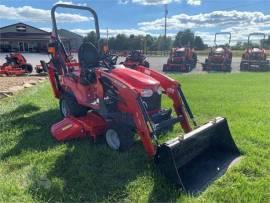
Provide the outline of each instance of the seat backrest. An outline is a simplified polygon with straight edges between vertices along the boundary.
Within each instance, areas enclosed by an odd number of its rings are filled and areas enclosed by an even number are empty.
[[[79,62],[81,66],[81,68],[89,70],[93,69],[98,66],[99,62],[99,56],[97,48],[90,42],[85,42],[80,46],[79,50],[78,55]]]

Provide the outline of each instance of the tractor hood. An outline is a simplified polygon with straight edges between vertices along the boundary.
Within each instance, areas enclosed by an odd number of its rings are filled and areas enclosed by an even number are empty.
[[[125,81],[127,83],[131,85],[135,88],[139,90],[139,91],[145,89],[150,89],[154,91],[156,91],[160,85],[159,81],[156,80],[151,77],[140,72],[132,69],[126,68],[123,66],[121,67],[116,67],[116,68],[112,70],[112,74],[113,74]]]
[[[215,53],[220,53],[220,54],[224,53],[224,48],[220,47],[218,47],[217,49],[216,47]]]

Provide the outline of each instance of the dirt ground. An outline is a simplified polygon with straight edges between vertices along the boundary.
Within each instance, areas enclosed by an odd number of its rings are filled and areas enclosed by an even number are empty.
[[[30,86],[27,84],[34,85],[46,79],[45,77],[31,76],[21,76],[19,77],[0,77],[0,92],[12,92],[17,90],[15,89],[22,89]],[[13,88],[16,87],[18,88]]]

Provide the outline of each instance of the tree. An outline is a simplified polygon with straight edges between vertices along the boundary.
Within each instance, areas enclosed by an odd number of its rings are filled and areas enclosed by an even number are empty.
[[[174,47],[187,46],[193,46],[194,42],[194,33],[189,29],[187,29],[183,31],[179,31],[176,36],[174,43],[173,42]]]
[[[167,37],[165,38],[164,36],[160,36],[155,40],[153,48],[155,49],[153,50],[166,50],[170,49],[171,45],[172,45],[172,41],[171,37]]]
[[[194,40],[194,45],[195,49],[202,50],[206,48],[205,44],[203,42],[202,38],[200,36],[196,36]]]
[[[147,34],[145,37],[145,45],[147,50],[153,50],[154,46],[155,37],[154,39],[151,35]]]
[[[93,43],[97,48],[97,36],[95,32],[94,31],[90,31],[92,32],[88,33],[86,37],[84,37],[83,41],[85,42],[89,42]]]

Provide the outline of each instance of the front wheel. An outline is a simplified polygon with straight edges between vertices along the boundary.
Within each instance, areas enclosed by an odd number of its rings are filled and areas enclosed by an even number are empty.
[[[105,136],[107,144],[112,150],[121,151],[125,151],[129,149],[134,143],[134,134],[129,128],[125,126],[120,126],[119,124],[115,124],[113,125],[107,129]]]

